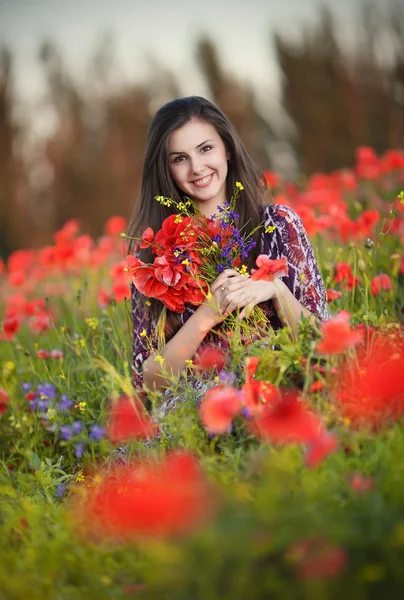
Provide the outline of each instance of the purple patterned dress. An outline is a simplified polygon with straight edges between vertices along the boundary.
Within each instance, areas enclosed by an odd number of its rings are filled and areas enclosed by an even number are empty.
[[[312,247],[299,216],[289,207],[282,205],[265,205],[264,210],[265,228],[270,227],[271,233],[262,233],[260,253],[268,255],[272,259],[287,258],[289,271],[287,276],[281,278],[296,298],[311,312],[323,320],[329,318],[326,303],[326,291],[316,261]],[[133,350],[132,377],[135,388],[141,387],[143,383],[143,363],[153,350],[157,350],[156,324],[146,312],[138,307],[140,294],[132,285]],[[274,310],[272,301],[268,301],[264,306],[260,305],[265,310],[271,326],[275,329],[279,329],[281,325],[280,321]],[[196,308],[190,305],[180,317],[183,325],[192,314]],[[204,339],[203,344],[217,342],[215,334],[209,333]]]

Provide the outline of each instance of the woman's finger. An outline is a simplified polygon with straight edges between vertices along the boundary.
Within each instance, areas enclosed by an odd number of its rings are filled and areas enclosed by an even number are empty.
[[[249,314],[256,304],[255,299],[257,298],[253,297],[254,298],[250,299],[243,309],[239,314],[237,318],[241,320],[242,319],[249,315]]]
[[[226,288],[226,283],[228,279],[232,277],[239,276],[238,272],[232,269],[226,269],[212,282],[210,290],[213,295],[216,291],[216,290],[222,287]]]
[[[227,291],[232,292],[239,290],[249,285],[250,281],[248,277],[244,276],[240,276],[236,281],[235,277],[228,280],[227,285],[225,288]]]

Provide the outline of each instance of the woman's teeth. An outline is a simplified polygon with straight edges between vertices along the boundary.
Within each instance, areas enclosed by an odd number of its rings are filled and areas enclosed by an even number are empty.
[[[203,186],[207,184],[211,180],[212,176],[212,174],[209,174],[211,175],[205,177],[202,179],[194,181],[193,183],[198,186]]]

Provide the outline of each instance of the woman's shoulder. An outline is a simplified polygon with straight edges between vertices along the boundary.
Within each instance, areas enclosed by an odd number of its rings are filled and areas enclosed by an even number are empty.
[[[300,218],[296,212],[289,206],[281,204],[264,204],[263,207],[263,213],[265,221],[270,220],[280,223],[284,222],[291,223],[296,223],[300,222]]]

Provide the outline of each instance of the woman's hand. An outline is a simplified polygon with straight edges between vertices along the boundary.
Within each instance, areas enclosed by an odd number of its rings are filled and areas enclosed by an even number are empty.
[[[237,309],[243,309],[238,317],[243,319],[255,305],[277,296],[276,283],[265,281],[252,281],[248,275],[241,275],[236,271],[232,269],[227,269],[216,278],[212,284],[210,290],[212,297],[206,300],[202,306],[211,310],[216,324],[219,323],[227,316]]]

